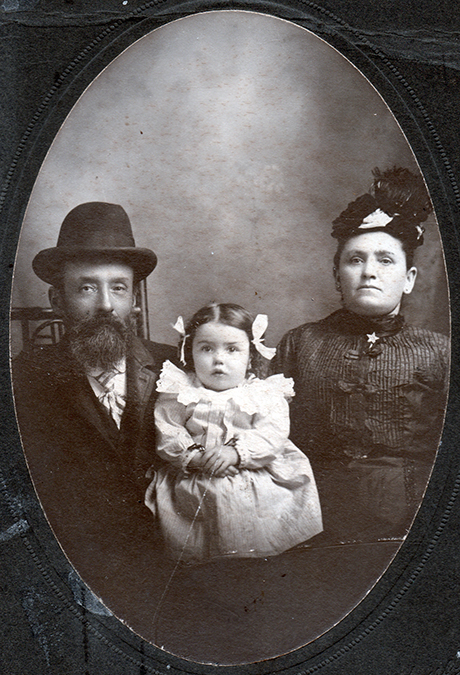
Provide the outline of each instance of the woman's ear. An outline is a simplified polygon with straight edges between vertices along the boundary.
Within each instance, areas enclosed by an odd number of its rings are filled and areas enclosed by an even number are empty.
[[[406,276],[406,281],[404,287],[403,293],[405,294],[409,294],[412,292],[415,282],[417,274],[417,269],[416,267],[412,267],[407,271]]]

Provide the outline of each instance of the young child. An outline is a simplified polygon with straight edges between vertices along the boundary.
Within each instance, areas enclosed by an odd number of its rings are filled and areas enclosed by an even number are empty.
[[[316,486],[309,460],[289,439],[289,411],[287,399],[294,395],[292,380],[277,374],[264,380],[257,378],[264,356],[272,357],[275,353],[260,342],[267,325],[266,315],[258,315],[255,321],[243,307],[232,304],[212,304],[197,311],[184,331],[180,317],[176,326],[182,327],[181,356],[185,372],[166,361],[157,386],[159,394],[155,412],[158,439],[157,454],[168,463],[158,470],[147,491],[146,504],[157,517],[166,545],[174,556],[185,561],[203,561],[216,557],[264,557],[278,554],[308,539],[322,531],[321,511]]]

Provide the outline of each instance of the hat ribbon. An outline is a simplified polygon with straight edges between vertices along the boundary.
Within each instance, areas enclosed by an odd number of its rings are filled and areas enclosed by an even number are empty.
[[[358,227],[358,229],[366,229],[385,228],[388,224],[392,222],[395,217],[400,216],[400,214],[396,213],[391,216],[379,208],[378,208],[363,219],[362,223]],[[417,241],[423,236],[425,229],[419,224],[414,224],[417,232]]]
[[[366,229],[383,228],[392,221],[394,216],[390,216],[385,212],[378,207],[374,212],[371,213],[363,219],[362,223],[358,227],[358,229]],[[393,215],[399,215],[398,213]]]

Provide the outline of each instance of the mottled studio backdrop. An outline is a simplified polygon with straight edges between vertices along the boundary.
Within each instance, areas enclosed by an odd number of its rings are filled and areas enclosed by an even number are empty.
[[[149,302],[152,339],[175,343],[176,335],[170,326],[179,313],[187,317],[210,300],[238,302],[251,311],[269,313],[270,323],[266,344],[275,344],[286,330],[308,320],[317,320],[340,306],[331,275],[334,240],[330,237],[331,222],[343,208],[370,187],[372,168],[400,165],[417,170],[416,162],[399,127],[377,92],[347,60],[317,37],[299,27],[269,16],[237,11],[223,11],[194,15],[162,27],[139,40],[111,63],[89,87],[72,110],[50,150],[32,194],[23,227],[15,274],[13,306],[48,306],[47,287],[31,271],[31,260],[40,249],[55,246],[61,222],[68,211],[83,201],[107,201],[121,204],[130,216],[137,244],[155,249],[160,263],[149,279]],[[405,308],[406,317],[421,326],[448,331],[448,303],[442,255],[434,216],[427,223],[426,245],[418,253],[419,276],[416,288]],[[13,351],[19,348],[16,331],[13,336]]]

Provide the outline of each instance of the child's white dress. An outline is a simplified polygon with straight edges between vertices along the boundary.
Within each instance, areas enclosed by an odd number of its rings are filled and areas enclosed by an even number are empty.
[[[238,387],[219,392],[204,388],[194,375],[185,373],[168,361],[164,365],[156,389],[160,392],[155,411],[157,434],[157,453],[169,463],[157,472],[147,490],[145,503],[157,517],[163,536],[172,554],[184,560],[205,560],[217,556],[262,557],[278,554],[308,539],[322,531],[321,509],[315,482],[309,460],[289,439],[289,410],[287,398],[293,396],[293,381],[277,374],[262,381],[252,376]],[[188,468],[188,463],[198,450],[189,448],[197,443],[207,449],[224,444],[236,438],[235,446],[240,459],[237,476],[213,477]]]

